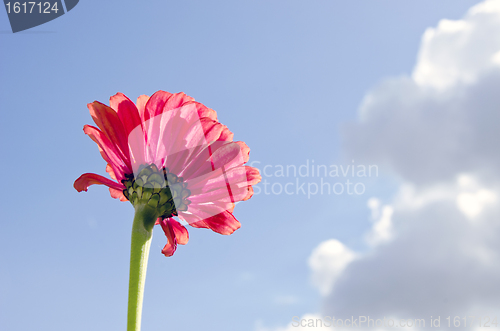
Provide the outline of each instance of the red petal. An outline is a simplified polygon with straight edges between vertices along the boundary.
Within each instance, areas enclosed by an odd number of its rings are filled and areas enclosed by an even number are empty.
[[[91,173],[85,173],[78,178],[74,183],[74,188],[79,192],[83,191],[87,191],[89,186],[96,184],[101,185],[105,185],[109,187],[114,189],[121,190],[125,189],[125,186],[99,175]]]
[[[215,232],[225,235],[231,234],[236,230],[240,228],[241,226],[240,222],[236,220],[232,213],[228,211],[225,211],[213,216],[200,221],[190,222],[189,224],[194,227],[199,228],[209,228]],[[192,215],[187,217],[187,219],[194,219]],[[181,216],[186,217],[186,213]]]
[[[167,237],[168,243],[163,247],[162,253],[166,256],[172,256],[176,250],[178,244],[182,245],[187,244],[189,237],[187,229],[172,218],[167,218],[169,219],[159,220],[159,224],[160,224],[164,232]]]
[[[139,114],[140,117],[142,121],[146,121],[144,120],[145,114],[145,107],[150,97],[146,95],[142,95],[138,97],[136,103]]]
[[[107,137],[112,144],[116,146],[122,160],[130,167],[128,144],[128,136],[116,112],[111,108],[99,102],[96,101],[88,105],[92,118],[93,116],[94,121],[101,130]]]
[[[101,152],[101,156],[104,153],[106,157],[103,157],[113,169],[115,176],[120,180],[124,178],[124,174],[132,173],[131,168],[122,158],[121,154],[113,143],[109,140],[107,136],[98,129],[94,127],[89,125],[84,125],[84,133],[88,135],[93,141],[97,143]]]
[[[150,97],[145,106],[143,121],[147,121],[148,119],[153,118],[163,112],[163,109],[167,101],[172,94],[168,92],[160,90],[156,92]]]
[[[174,244],[167,243],[162,250],[162,252],[166,257],[170,257],[171,256],[175,253],[177,246],[178,245],[172,245]]]
[[[187,229],[181,224],[172,218],[170,222],[176,238],[177,244],[184,245],[188,244],[189,238],[189,234]]]
[[[240,222],[235,218],[231,212],[227,211],[221,213],[210,218],[204,220],[206,224],[208,224],[211,229],[216,232],[221,234],[226,235],[232,234],[235,230],[239,229],[241,226]]]
[[[141,119],[139,115],[139,112],[135,104],[122,93],[118,93],[110,98],[110,104],[111,108],[115,110],[120,120],[124,127],[127,138],[130,132],[137,127],[141,125]]]

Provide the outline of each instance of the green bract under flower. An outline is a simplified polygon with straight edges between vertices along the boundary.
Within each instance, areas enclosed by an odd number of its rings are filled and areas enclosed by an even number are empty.
[[[123,191],[124,196],[135,206],[139,204],[149,206],[157,209],[159,217],[164,219],[174,216],[178,216],[178,211],[187,211],[188,205],[192,202],[187,199],[191,193],[187,188],[187,183],[183,182],[183,178],[169,172],[168,168],[163,167],[160,171],[155,164],[150,165],[144,165],[139,168],[139,172],[137,176],[132,175],[125,175],[126,179],[121,180],[126,187]]]

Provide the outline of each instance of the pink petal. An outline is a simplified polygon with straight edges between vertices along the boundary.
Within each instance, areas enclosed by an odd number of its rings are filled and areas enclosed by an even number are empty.
[[[223,125],[216,121],[214,121],[208,118],[203,118],[199,121],[201,122],[204,134],[204,139],[200,139],[201,142],[205,142],[210,144],[214,142],[219,139],[220,136],[223,131],[224,127]]]
[[[224,125],[223,131],[222,132],[219,138],[219,140],[226,141],[233,141],[233,138],[234,134]]]
[[[191,125],[185,125],[182,132],[178,128],[182,126],[167,128],[162,132],[163,136],[161,139],[162,143],[157,147],[157,156],[161,155],[166,156],[164,166],[180,174],[188,165],[194,161],[199,160],[200,154],[204,152],[202,162],[210,158],[210,150],[203,150],[209,148],[209,144],[217,140],[223,130],[223,126],[219,123],[208,118],[202,118],[201,120],[197,118],[191,118]],[[183,139],[177,139],[177,137],[183,137]],[[168,147],[164,142],[167,142]]]
[[[117,181],[117,179],[112,167],[110,167],[112,166],[108,163],[106,167],[106,171],[110,176],[113,180]]]
[[[185,178],[194,178],[205,175],[210,172],[223,167],[226,169],[244,164],[247,157],[242,153],[240,145],[234,142],[216,141],[200,153],[186,166],[181,175]]]
[[[172,172],[177,174],[181,177],[183,171],[189,163],[196,159],[199,154],[205,149],[202,145],[197,147],[191,148],[167,155],[167,157],[164,161],[163,166],[167,167]]]
[[[122,190],[126,187],[120,183],[115,182],[102,176],[96,174],[90,173],[85,173],[78,178],[74,183],[74,188],[79,192],[83,191],[87,191],[89,186],[96,184],[101,185],[105,185],[109,187],[118,190]]]
[[[260,182],[262,178],[258,169],[254,167],[246,166],[245,167],[247,175],[247,181],[249,185],[255,185]]]
[[[254,192],[254,190],[252,186],[248,186],[248,191],[247,196],[241,201],[245,201],[249,199],[253,196]]]
[[[164,159],[167,155],[171,154],[172,145],[179,140],[183,143],[184,139],[178,139],[185,136],[178,130],[182,130],[186,127],[185,120],[180,114],[181,108],[174,112],[173,109],[178,107],[171,108],[179,102],[182,102],[182,98],[177,95],[162,91],[158,91],[151,96],[147,102],[142,116],[145,147],[144,150],[144,159],[146,163],[154,163],[161,167],[158,163],[159,159]]]
[[[195,109],[197,110],[199,118],[208,118],[214,121],[217,121],[217,115],[215,111],[198,102],[194,101],[190,102],[190,104],[195,104]]]
[[[182,92],[178,93],[175,93],[170,96],[167,101],[164,107],[163,112],[173,110],[179,108],[187,103],[192,102],[194,102],[194,98],[191,97]]]
[[[247,166],[245,166],[245,167],[247,171],[247,181],[249,185],[248,186],[248,192],[246,197],[241,200],[245,201],[249,199],[253,196],[254,192],[252,185],[255,185],[260,182],[262,178],[258,169],[253,167]]]
[[[121,201],[128,201],[128,199],[124,196],[123,192],[123,188],[122,190],[115,189],[113,188],[109,188],[110,194],[112,198],[119,199]]]
[[[161,114],[165,112],[179,108],[185,104],[189,102],[194,101],[194,99],[181,92],[173,94],[162,90],[156,92],[150,97],[145,106],[145,109],[143,121],[147,120]]]
[[[227,169],[235,167],[240,166],[248,162],[249,158],[250,149],[244,142],[240,141],[234,142],[218,142],[214,144],[214,148],[212,150],[213,153],[212,158],[215,168],[223,167]]]
[[[172,169],[172,164],[177,164],[180,166],[176,170],[181,171],[184,167],[175,156],[187,150],[198,150],[201,145],[205,147],[219,138],[223,130],[223,126],[217,122],[205,117],[200,119],[193,103],[186,103],[188,104],[174,110],[169,110],[147,120],[143,124],[145,134],[146,145],[144,149],[147,155],[145,159],[151,163],[155,163],[161,168],[160,160],[167,161],[164,165]],[[183,158],[182,163],[188,162],[193,158]],[[168,107],[169,98],[165,103],[164,110]],[[152,96],[147,106],[152,103]]]
[[[188,198],[194,203],[213,203],[217,201],[232,202],[241,201],[246,199],[248,195],[248,186],[251,185],[248,181],[247,167],[241,166],[227,170],[221,169],[211,172],[206,175],[187,180],[188,188],[192,195]]]

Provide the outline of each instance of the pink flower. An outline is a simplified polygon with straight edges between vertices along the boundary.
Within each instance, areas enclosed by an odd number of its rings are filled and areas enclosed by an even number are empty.
[[[178,244],[185,245],[189,238],[188,231],[174,216],[196,228],[208,228],[220,234],[229,235],[239,228],[240,224],[232,214],[235,202],[249,199],[253,193],[252,185],[257,184],[261,178],[258,169],[243,165],[248,161],[250,148],[242,141],[233,142],[233,133],[217,121],[216,112],[183,93],[172,94],[164,91],[159,91],[150,96],[140,96],[135,104],[120,92],[110,98],[110,107],[96,101],[87,105],[98,128],[88,125],[84,125],[84,132],[98,145],[101,155],[107,163],[106,170],[112,180],[96,174],[88,173],[81,175],[73,185],[78,192],[86,191],[91,184],[102,184],[108,186],[112,197],[125,201],[129,200],[133,205],[146,204],[154,208],[159,216],[156,223],[161,226],[168,240],[161,253],[167,256],[173,255]]]

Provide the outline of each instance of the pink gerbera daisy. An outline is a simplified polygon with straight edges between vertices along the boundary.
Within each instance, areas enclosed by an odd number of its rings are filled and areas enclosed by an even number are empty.
[[[73,185],[78,192],[86,191],[91,184],[102,184],[108,186],[112,197],[132,203],[136,209],[145,206],[150,209],[156,221],[162,228],[168,241],[162,251],[165,256],[172,256],[178,244],[185,245],[188,241],[188,231],[178,220],[193,227],[210,229],[220,234],[229,235],[239,228],[240,224],[232,214],[235,202],[249,199],[253,193],[252,185],[257,184],[261,178],[258,169],[243,165],[248,161],[250,148],[242,141],[233,142],[233,133],[217,121],[216,112],[183,93],[172,94],[164,91],[159,91],[150,96],[140,96],[135,104],[120,92],[111,97],[109,107],[96,101],[87,105],[97,127],[84,125],[84,131],[98,146],[102,156],[107,163],[106,170],[112,180],[96,174],[88,173],[81,175]]]

